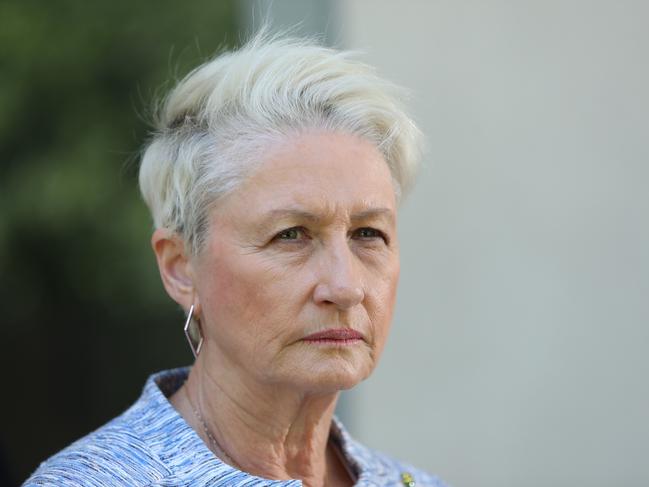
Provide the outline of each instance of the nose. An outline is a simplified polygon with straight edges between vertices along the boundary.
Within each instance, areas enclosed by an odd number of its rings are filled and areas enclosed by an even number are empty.
[[[330,245],[322,250],[322,255],[319,264],[318,282],[314,290],[314,299],[316,303],[333,305],[342,310],[350,308],[362,302],[365,296],[359,266],[345,238],[345,241]]]

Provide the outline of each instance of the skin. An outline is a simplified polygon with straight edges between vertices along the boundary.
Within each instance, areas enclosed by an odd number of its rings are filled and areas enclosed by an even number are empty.
[[[353,485],[352,481],[328,441],[331,421],[339,391],[356,385],[374,370],[386,340],[392,318],[399,272],[399,255],[396,228],[397,208],[391,174],[381,154],[370,142],[351,135],[325,132],[307,132],[286,138],[268,149],[260,166],[212,211],[207,245],[198,256],[186,256],[182,241],[162,228],[155,231],[152,243],[166,290],[186,311],[193,303],[205,341],[186,384],[169,400],[220,458],[251,474],[270,479],[300,479],[308,486]],[[362,339],[345,342],[305,342],[307,335],[333,328],[350,328],[362,334]],[[198,409],[223,451],[211,446],[188,401]]]

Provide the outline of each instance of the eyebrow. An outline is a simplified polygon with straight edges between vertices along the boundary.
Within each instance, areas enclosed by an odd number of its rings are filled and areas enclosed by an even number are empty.
[[[351,221],[360,221],[374,218],[378,218],[383,217],[387,218],[390,223],[394,222],[395,216],[394,211],[388,208],[370,208],[357,213],[354,213],[351,217]]]
[[[324,218],[317,214],[305,210],[294,208],[280,208],[271,210],[263,215],[263,222],[269,222],[277,219],[288,218],[317,223]],[[390,223],[394,222],[395,218],[394,211],[388,208],[378,207],[380,208],[369,208],[351,215],[351,222],[357,222],[379,217],[387,218]]]

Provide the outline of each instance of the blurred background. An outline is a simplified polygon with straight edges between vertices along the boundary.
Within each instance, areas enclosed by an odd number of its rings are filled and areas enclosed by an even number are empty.
[[[182,334],[182,313],[164,294],[149,246],[151,222],[137,191],[138,151],[147,135],[150,101],[195,65],[221,48],[239,45],[266,17],[278,28],[296,26],[296,33],[319,35],[325,43],[357,50],[385,76],[411,90],[411,109],[428,139],[428,148],[418,186],[406,201],[401,214],[402,280],[392,336],[379,368],[369,380],[343,396],[338,413],[359,440],[436,473],[455,486],[649,486],[645,457],[649,449],[649,130],[649,3],[638,1],[533,0],[525,1],[378,0],[168,1],[57,2],[5,0],[0,5],[0,358],[4,367],[0,439],[0,485],[18,485],[43,459],[120,413],[137,398],[149,373],[190,363],[191,356]]]

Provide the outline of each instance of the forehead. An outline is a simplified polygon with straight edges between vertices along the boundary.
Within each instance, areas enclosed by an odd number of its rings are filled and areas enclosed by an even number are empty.
[[[288,137],[276,143],[263,155],[263,159],[259,165],[234,193],[249,206],[249,211],[260,206],[278,208],[285,206],[319,205],[326,209],[342,205],[356,211],[362,211],[368,207],[385,207],[394,208],[396,204],[392,176],[383,156],[371,142],[356,136],[338,133],[321,132],[317,133],[305,133]]]

